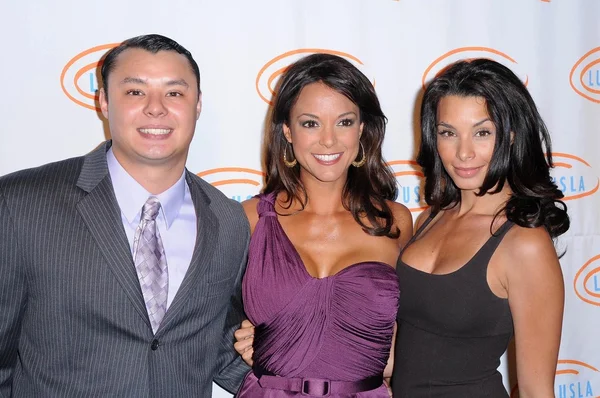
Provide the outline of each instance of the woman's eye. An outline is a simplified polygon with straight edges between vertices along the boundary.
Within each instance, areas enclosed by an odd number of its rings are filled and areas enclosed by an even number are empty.
[[[317,122],[313,120],[308,120],[301,123],[302,127],[309,128],[313,128],[318,126]]]
[[[443,137],[449,137],[454,135],[454,133],[448,130],[440,130],[439,132],[438,130],[438,135],[442,136]]]
[[[483,137],[488,136],[492,134],[489,130],[481,130],[477,132],[476,131],[476,136],[481,137]]]
[[[342,119],[338,124],[338,125],[346,127],[350,127],[350,126],[354,125],[354,120],[352,119]]]

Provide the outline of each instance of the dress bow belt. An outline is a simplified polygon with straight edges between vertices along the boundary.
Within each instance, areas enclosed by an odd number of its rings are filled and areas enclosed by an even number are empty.
[[[349,394],[362,392],[372,390],[381,386],[383,382],[382,376],[374,376],[364,379],[356,381],[336,381],[318,378],[306,378],[296,377],[292,378],[277,376],[255,369],[254,372],[258,379],[258,383],[261,387],[301,393],[304,395],[319,396],[327,396],[331,394]]]

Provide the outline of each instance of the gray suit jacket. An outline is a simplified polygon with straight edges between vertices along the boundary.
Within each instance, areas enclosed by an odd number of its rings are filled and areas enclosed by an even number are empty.
[[[153,335],[106,163],[107,142],[88,155],[14,173],[0,178],[0,397],[210,397],[213,380],[234,393],[248,369],[233,349],[233,332],[242,320],[240,292],[249,238],[249,226],[241,206],[189,171],[186,176],[196,210],[198,230],[196,244],[188,271],[157,333]]]

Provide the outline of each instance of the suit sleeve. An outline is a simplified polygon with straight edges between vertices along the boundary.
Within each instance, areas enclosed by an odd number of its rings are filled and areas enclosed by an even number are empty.
[[[0,186],[0,397],[11,397],[13,375],[17,359],[17,352],[22,320],[26,303],[26,295],[25,276],[19,260],[19,244],[16,237],[14,222],[8,208],[4,194]]]
[[[249,228],[248,226],[245,242],[245,249],[238,268],[239,270],[236,278],[234,292],[232,295],[228,314],[226,320],[222,339],[218,357],[217,374],[214,378],[214,382],[226,390],[234,394],[237,392],[245,376],[250,369],[234,349],[234,332],[239,328],[241,323],[246,317],[243,308],[241,282],[246,266],[249,241]]]

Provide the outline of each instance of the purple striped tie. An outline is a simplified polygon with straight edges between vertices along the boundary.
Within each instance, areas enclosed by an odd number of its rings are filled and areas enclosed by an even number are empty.
[[[140,222],[136,231],[134,239],[134,261],[147,310],[154,334],[156,332],[166,312],[167,306],[168,282],[168,275],[167,264],[163,244],[156,223],[156,218],[160,209],[161,205],[159,201],[156,197],[150,197],[143,206]]]

